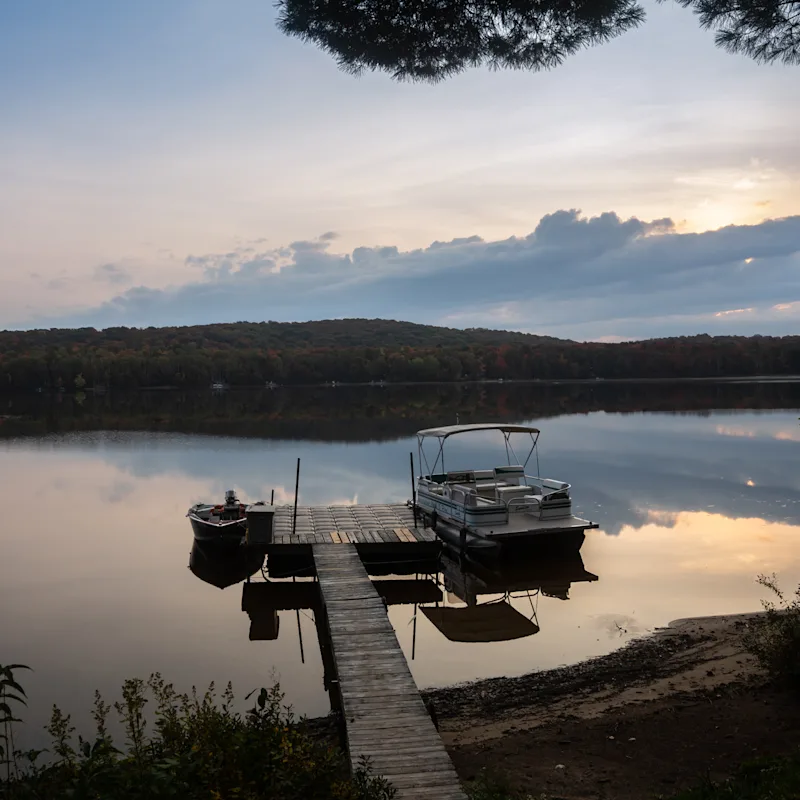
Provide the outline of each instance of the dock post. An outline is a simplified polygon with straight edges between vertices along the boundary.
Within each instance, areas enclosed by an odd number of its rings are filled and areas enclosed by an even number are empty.
[[[297,512],[299,489],[300,461],[298,456],[296,471],[296,480],[294,504],[292,526],[292,536],[294,536],[296,531],[296,524]]]
[[[414,477],[414,472],[413,451],[411,451],[410,454],[411,481],[412,495],[412,510],[415,530],[417,527],[416,495]]]

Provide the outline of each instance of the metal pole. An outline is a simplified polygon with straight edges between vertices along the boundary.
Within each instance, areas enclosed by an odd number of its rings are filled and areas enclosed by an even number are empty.
[[[299,607],[296,611],[297,624],[301,658],[301,663],[305,664],[304,655],[304,650],[302,634],[300,615]],[[294,574],[292,577],[292,584],[296,583],[296,577]]]
[[[300,611],[298,608],[296,611],[299,641],[300,646],[301,662],[303,664],[305,663],[304,654],[303,640],[302,633],[300,615]]]
[[[271,496],[270,505],[274,505],[274,487],[271,491]]]
[[[418,606],[416,603],[414,606],[413,628],[412,639],[412,662],[415,658],[416,641],[417,623],[417,618]]]
[[[410,455],[411,483],[412,489],[412,508],[415,530],[417,527],[416,497],[414,473],[413,451],[411,451],[409,455]]]
[[[296,480],[294,504],[293,517],[292,532],[292,536],[294,536],[296,531],[296,523],[299,488],[300,464],[300,460],[299,456],[297,460],[296,475]]]

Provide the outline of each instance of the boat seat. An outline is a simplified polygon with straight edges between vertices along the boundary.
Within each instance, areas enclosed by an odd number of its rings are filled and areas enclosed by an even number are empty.
[[[494,481],[494,470],[473,470],[472,473],[476,482],[483,481]]]
[[[524,498],[529,491],[529,487],[525,486],[504,486],[496,488],[497,498],[506,502],[513,500]]]
[[[477,483],[475,486],[475,490],[478,495],[483,497],[494,498],[496,490],[504,488],[509,488],[507,484],[503,482],[492,482],[488,483]]]
[[[539,507],[542,499],[542,495],[524,495],[524,499],[527,504],[534,506]]]
[[[525,476],[524,467],[520,465],[511,465],[507,466],[497,467],[494,470],[494,476],[496,481],[503,481],[509,484],[519,484],[524,483]]]
[[[446,472],[446,481],[449,483],[462,484],[474,482],[475,479],[473,471],[459,471],[455,472]]]

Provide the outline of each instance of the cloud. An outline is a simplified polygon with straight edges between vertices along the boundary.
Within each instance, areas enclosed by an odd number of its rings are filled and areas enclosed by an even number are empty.
[[[705,332],[713,333],[794,332],[797,328],[794,303],[800,301],[800,216],[769,220],[756,225],[730,226],[703,233],[681,233],[670,219],[622,219],[612,211],[590,218],[573,209],[545,215],[529,235],[488,242],[475,235],[432,244],[424,249],[401,251],[396,246],[358,247],[350,253],[334,253],[331,235],[270,250],[245,247],[224,253],[190,256],[185,263],[201,270],[198,280],[166,290],[137,286],[96,307],[47,324],[94,325],[167,325],[269,319],[285,321],[339,317],[390,317],[426,322],[458,321],[465,327],[476,325],[507,327],[584,339],[623,338]]]
[[[714,316],[717,317],[721,317],[738,314],[743,314],[752,313],[755,309],[751,307],[745,308],[732,309],[716,312]]]
[[[131,283],[132,279],[130,271],[124,266],[118,263],[106,263],[95,268],[93,275],[93,280],[100,282],[106,282],[113,285],[122,285]]]

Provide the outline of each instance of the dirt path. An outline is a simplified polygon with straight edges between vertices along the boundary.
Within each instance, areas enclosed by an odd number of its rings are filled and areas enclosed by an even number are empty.
[[[612,654],[569,667],[508,679],[494,679],[431,692],[442,735],[463,780],[470,780],[484,768],[506,777],[521,797],[545,795],[549,798],[638,800],[670,794],[705,777],[725,778],[742,762],[755,756],[781,753],[800,745],[800,703],[797,696],[769,686],[739,641],[742,633],[755,615],[678,620],[652,636],[634,642]]]

